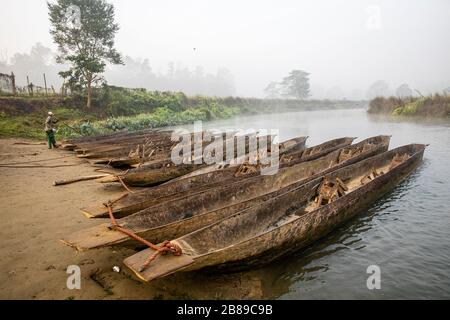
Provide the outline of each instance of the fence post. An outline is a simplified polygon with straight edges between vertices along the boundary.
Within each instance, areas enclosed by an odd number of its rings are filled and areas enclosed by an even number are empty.
[[[44,72],[43,77],[44,77],[44,81],[45,91],[46,95],[48,95],[47,87],[46,76]]]
[[[27,74],[27,90],[29,94],[30,95],[31,95],[30,88],[29,76]]]
[[[16,88],[15,80],[15,76],[13,72],[11,72],[11,76],[12,90],[14,96],[16,96],[17,93]]]

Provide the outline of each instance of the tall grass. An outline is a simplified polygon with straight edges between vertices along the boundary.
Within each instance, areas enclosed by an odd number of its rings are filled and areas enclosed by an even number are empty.
[[[407,116],[430,117],[450,117],[450,96],[446,95],[435,94],[430,96],[420,97],[409,97],[405,98],[391,97],[387,98],[381,97],[376,98],[370,102],[368,112],[374,114],[387,114],[395,116]]]
[[[126,130],[131,132],[149,128],[156,128],[191,123],[198,120],[205,121],[209,121],[215,119],[225,119],[237,115],[242,111],[237,107],[227,107],[215,104],[207,108],[203,106],[192,108],[179,112],[174,111],[167,107],[157,108],[153,113],[144,113],[132,116],[107,117],[107,119],[95,121],[77,121],[72,123],[68,126],[62,127],[58,133],[65,137],[73,137],[80,136],[104,134],[122,130]]]

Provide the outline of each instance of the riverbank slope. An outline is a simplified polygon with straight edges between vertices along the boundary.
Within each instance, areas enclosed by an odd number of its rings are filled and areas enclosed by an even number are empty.
[[[132,89],[113,87],[104,87],[95,92],[92,109],[87,109],[83,106],[84,96],[42,96],[0,97],[0,137],[20,137],[44,139],[43,124],[47,113],[50,109],[60,121],[58,125],[58,137],[62,138],[109,133],[118,130],[126,129],[132,131],[148,128],[156,128],[191,123],[195,121],[206,121],[229,118],[239,115],[267,114],[297,111],[361,108],[366,107],[366,102],[342,100],[337,101],[329,100],[264,99],[232,97],[213,97],[199,96],[189,97],[180,92],[153,92],[142,89]]]
[[[369,102],[368,114],[382,114],[396,116],[432,118],[450,118],[450,96],[435,94],[435,95],[423,97],[408,97],[404,98],[392,97],[386,98],[382,97],[378,97]]]

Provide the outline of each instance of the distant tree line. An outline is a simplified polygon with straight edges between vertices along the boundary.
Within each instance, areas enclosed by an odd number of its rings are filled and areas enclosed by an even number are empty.
[[[132,88],[144,88],[148,90],[171,91],[181,91],[188,95],[199,95],[218,96],[222,97],[235,95],[234,77],[230,71],[224,68],[220,69],[213,73],[207,72],[202,66],[198,66],[194,69],[190,69],[180,64],[170,63],[165,72],[155,72],[152,68],[149,60],[127,56],[123,57],[124,65],[108,66],[103,75],[105,80],[108,84]],[[14,71],[18,85],[25,87],[27,75],[32,83],[39,86],[44,86],[42,74],[46,74],[48,86],[52,86],[59,92],[64,80],[57,74],[69,66],[56,64],[54,51],[37,42],[28,53],[16,53],[10,59],[4,58],[0,60],[0,73],[9,74]]]

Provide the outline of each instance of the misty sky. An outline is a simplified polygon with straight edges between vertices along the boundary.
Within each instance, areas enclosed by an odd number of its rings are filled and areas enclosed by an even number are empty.
[[[341,88],[347,96],[356,95],[357,89],[365,92],[370,84],[379,79],[386,80],[393,89],[405,82],[424,93],[441,90],[450,86],[450,0],[399,0],[377,1],[355,0],[304,1],[168,0],[111,0],[116,8],[116,18],[121,27],[117,37],[117,47],[123,54],[133,57],[149,58],[151,66],[155,72],[165,72],[170,61],[192,68],[201,64],[206,71],[214,73],[219,68],[228,68],[234,75],[237,95],[250,96],[262,96],[264,87],[272,80],[278,81],[292,69],[302,69],[311,73],[311,82],[314,96],[322,96]],[[50,36],[46,0],[0,0],[0,58],[10,58],[15,52],[28,52],[36,41],[55,49]]]

